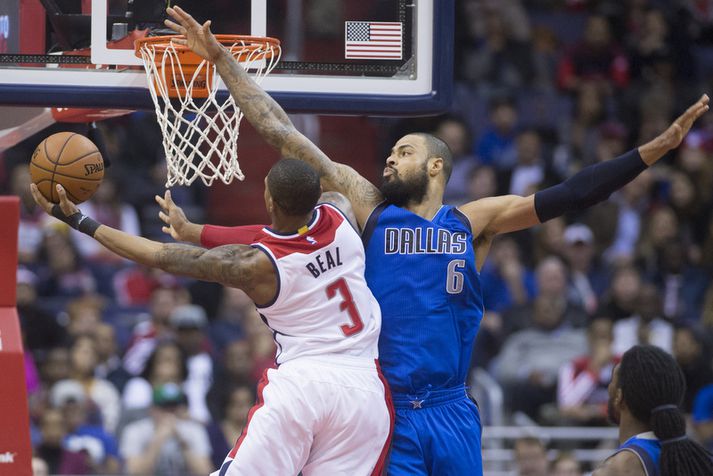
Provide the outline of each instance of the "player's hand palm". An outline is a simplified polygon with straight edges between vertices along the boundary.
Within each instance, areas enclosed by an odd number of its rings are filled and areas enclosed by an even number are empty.
[[[179,7],[176,7],[166,9],[168,13],[175,21],[165,20],[165,25],[180,34],[185,36],[185,39],[174,39],[173,41],[178,44],[184,45],[203,58],[213,63],[224,49],[210,30],[210,20],[201,25],[190,15]]]
[[[689,132],[694,122],[709,109],[709,98],[705,93],[700,99],[686,110],[682,115],[678,117],[670,127],[665,131],[664,136],[667,146],[671,149],[678,147],[681,143],[683,139]]]

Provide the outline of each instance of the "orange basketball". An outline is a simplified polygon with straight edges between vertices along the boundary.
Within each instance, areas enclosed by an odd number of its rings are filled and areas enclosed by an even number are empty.
[[[68,198],[76,204],[86,201],[93,195],[101,183],[104,173],[104,164],[102,156],[94,143],[82,135],[70,132],[59,132],[48,137],[40,143],[33,153],[30,165],[31,178],[45,198],[54,203],[60,202],[56,189],[56,184],[61,184],[66,191]]]

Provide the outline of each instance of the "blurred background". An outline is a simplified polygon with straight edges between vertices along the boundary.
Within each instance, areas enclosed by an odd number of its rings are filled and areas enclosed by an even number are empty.
[[[688,385],[684,408],[689,418],[689,434],[713,450],[713,284],[713,114],[699,122],[680,148],[600,205],[496,240],[482,274],[486,312],[472,357],[471,390],[480,403],[485,427],[484,449],[487,474],[582,475],[614,447],[617,431],[606,428],[606,387],[619,355],[636,343],[654,344],[672,353],[684,370]],[[205,474],[220,464],[244,426],[261,373],[273,363],[274,343],[249,299],[242,292],[142,268],[104,251],[92,240],[47,217],[31,200],[27,165],[34,147],[48,134],[73,127],[62,124],[0,154],[0,194],[19,194],[22,204],[17,298],[26,351],[26,371],[37,474]],[[455,32],[455,96],[449,113],[438,117],[399,119],[294,115],[291,119],[334,160],[350,164],[377,184],[392,142],[410,131],[430,131],[449,143],[457,162],[445,196],[450,205],[506,193],[525,195],[563,180],[585,166],[614,157],[653,138],[704,91],[710,93],[713,76],[713,0],[458,0]],[[151,112],[140,112],[97,124],[111,168],[97,194],[81,209],[103,223],[154,239],[165,240],[153,195],[163,193],[166,174],[160,131]],[[227,225],[266,223],[262,179],[278,156],[243,122],[239,148],[245,183],[172,189],[173,198],[194,222]],[[324,2],[313,0],[310,14],[318,16]],[[152,460],[145,455],[151,444],[158,448]]]

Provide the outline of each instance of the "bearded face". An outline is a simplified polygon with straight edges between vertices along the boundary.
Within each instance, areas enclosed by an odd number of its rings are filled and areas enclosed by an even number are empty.
[[[404,206],[410,203],[421,203],[426,195],[428,186],[427,162],[424,162],[422,167],[411,173],[402,175],[395,169],[387,167],[389,174],[384,176],[380,190],[382,194],[388,203],[398,206]]]

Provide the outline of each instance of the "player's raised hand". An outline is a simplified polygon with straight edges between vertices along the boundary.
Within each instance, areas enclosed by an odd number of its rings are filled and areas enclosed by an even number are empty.
[[[60,199],[59,204],[62,211],[67,217],[80,212],[76,205],[68,199],[65,191],[61,185],[57,184],[56,187],[57,193]],[[47,214],[52,214],[52,209],[55,204],[48,201],[40,192],[35,184],[31,184],[30,187],[32,196],[37,204],[44,209]]]
[[[166,190],[164,197],[155,196],[155,200],[162,209],[159,213],[159,217],[167,226],[162,226],[162,231],[171,236],[174,240],[200,244],[200,234],[202,230],[202,226],[193,223],[188,220],[183,210],[173,202],[170,191]]]
[[[209,20],[202,25],[197,22],[192,16],[179,7],[177,6],[167,8],[167,13],[176,21],[164,20],[165,25],[181,35],[185,35],[185,39],[173,39],[175,43],[187,46],[194,52],[206,60],[213,62],[217,59],[224,49],[210,30],[211,21]]]
[[[703,94],[699,100],[688,108],[683,114],[676,119],[673,123],[662,135],[666,145],[670,149],[674,149],[680,145],[683,139],[689,132],[694,122],[704,114],[709,108],[709,95]]]

